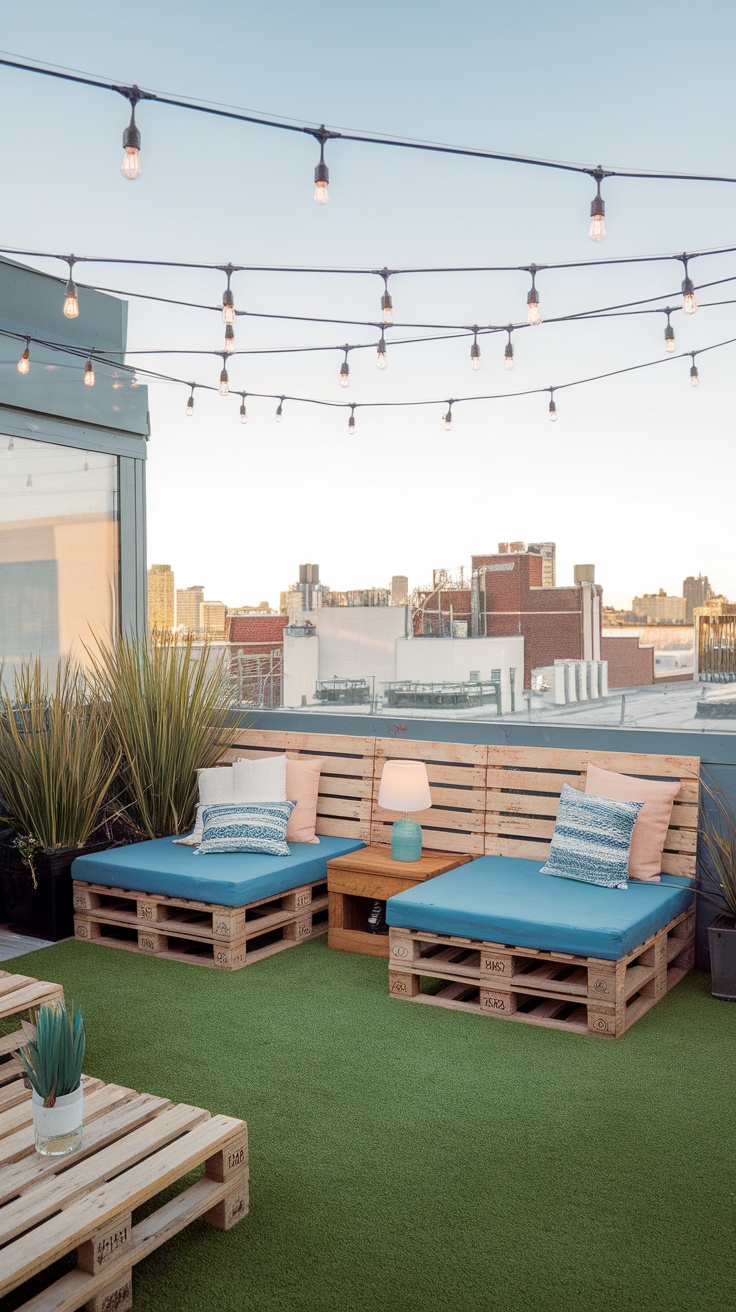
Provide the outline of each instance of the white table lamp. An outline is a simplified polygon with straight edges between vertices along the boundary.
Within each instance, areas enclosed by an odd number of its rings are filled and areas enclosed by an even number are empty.
[[[414,862],[420,860],[422,849],[422,831],[418,822],[407,819],[407,812],[427,810],[432,804],[425,763],[417,761],[389,760],[384,764],[379,790],[378,805],[388,810],[402,812],[403,819],[394,823],[392,827],[391,854],[395,861]]]

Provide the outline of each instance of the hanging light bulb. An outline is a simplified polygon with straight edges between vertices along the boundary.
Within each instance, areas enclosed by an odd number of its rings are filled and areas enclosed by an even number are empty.
[[[233,294],[230,285],[231,277],[234,270],[232,265],[223,266],[223,271],[226,272],[227,280],[227,285],[222,297],[222,314],[223,320],[226,325],[233,325],[235,321],[235,311]]]
[[[92,360],[90,356],[87,360],[84,373],[84,379],[83,379],[85,386],[92,387],[95,385],[95,374]]]
[[[232,354],[235,350],[234,330],[232,324],[227,324],[225,328],[225,352],[228,354]]]
[[[354,414],[355,405],[351,405],[351,412],[350,417],[348,423],[348,436],[355,436],[356,426]]]
[[[385,340],[382,333],[377,349],[377,357],[376,364],[379,369],[384,370],[387,366],[387,353]]]
[[[225,364],[225,357],[223,354],[223,367],[220,375],[219,384],[219,395],[222,397],[227,397],[229,393],[229,382],[228,373]]]
[[[452,399],[448,403],[448,408],[443,417],[445,430],[450,431],[452,428]]]
[[[282,417],[282,412],[283,402],[285,398],[282,396],[280,399],[279,404],[276,410],[275,415],[275,421],[280,424]]]
[[[590,214],[591,220],[589,231],[589,238],[594,241],[599,242],[606,238],[606,230],[604,218],[605,212],[605,204],[600,193],[601,181],[605,175],[600,166],[590,175],[597,181],[597,193],[591,204]]]
[[[541,323],[541,318],[539,310],[539,295],[535,285],[535,277],[537,270],[537,266],[530,266],[529,271],[532,277],[532,286],[528,293],[527,298],[528,311],[527,312],[527,323],[530,325],[537,325]]]
[[[33,485],[32,475],[29,473],[26,480],[26,487],[30,489]]]
[[[29,373],[30,369],[30,353],[29,349],[30,345],[30,338],[26,338],[26,346],[17,364],[17,369],[20,374],[25,375]]]
[[[83,477],[87,477],[90,471],[90,467],[88,461],[85,460],[82,471]]]
[[[688,267],[688,257],[684,254],[680,258],[684,264],[685,277],[682,282],[682,288],[683,300],[682,308],[685,314],[694,314],[698,308],[695,297],[695,289],[693,281],[689,276]]]
[[[473,330],[474,332],[474,340],[470,349],[471,370],[476,371],[480,368],[480,347],[477,340],[477,335],[478,329],[476,325]]]
[[[79,307],[77,291],[73,278],[73,266],[75,262],[74,257],[70,256],[68,260],[69,266],[69,278],[66,285],[65,292],[65,299],[63,309],[64,315],[69,318],[76,318],[79,314]]]
[[[15,446],[13,437],[11,436],[8,442],[7,449],[7,455],[11,457],[14,452]]]
[[[245,398],[246,394],[244,392],[242,395],[241,407],[240,405],[239,412],[240,420],[241,424],[247,424],[247,415],[245,403]]]
[[[134,374],[131,379],[130,385],[131,389],[135,389],[139,386],[139,382],[136,376]]]
[[[665,311],[667,318],[667,324],[664,331],[665,349],[666,353],[674,353],[676,349],[675,333],[670,321],[671,310],[668,306]]]
[[[320,160],[315,169],[314,177],[315,183],[314,199],[317,204],[324,205],[329,202],[329,170],[324,160],[324,145],[330,134],[325,131],[324,125],[321,125],[320,131],[313,134],[320,143]]]
[[[511,338],[512,328],[510,325],[507,330],[508,334],[508,340],[504,350],[504,366],[507,371],[511,371],[514,366],[514,350]]]
[[[384,292],[381,298],[382,323],[387,326],[391,326],[394,324],[392,299],[388,289],[388,279],[390,272],[385,268],[380,275],[384,281]]]
[[[700,382],[699,377],[698,369],[695,363],[695,354],[692,352],[692,365],[690,369],[690,375],[691,385],[694,387],[698,387]]]
[[[345,356],[340,368],[339,384],[343,388],[347,388],[349,385],[349,376],[350,370],[348,360],[348,345],[344,346]]]
[[[556,405],[553,394],[554,389],[550,388],[549,416],[550,422],[557,422],[558,417]]]
[[[140,132],[135,122],[135,107],[139,98],[138,89],[135,85],[128,94],[131,106],[131,118],[129,126],[124,130],[123,137],[124,154],[121,166],[121,175],[128,180],[136,180],[141,174],[139,155],[141,140]]]
[[[193,413],[194,407],[194,384],[191,384],[190,395],[187,402],[186,409],[186,416],[191,417]]]

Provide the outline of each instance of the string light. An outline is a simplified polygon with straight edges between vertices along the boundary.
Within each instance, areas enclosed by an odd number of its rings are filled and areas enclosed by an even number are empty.
[[[695,360],[695,352],[691,353],[692,363],[690,370],[690,375],[691,385],[694,387],[698,387],[700,383],[698,369]]]
[[[234,328],[231,324],[227,324],[225,328],[225,352],[228,354],[232,354],[235,350]]]
[[[382,333],[377,349],[377,358],[376,363],[378,368],[382,370],[386,369],[388,363],[385,339]]]
[[[222,314],[223,320],[226,325],[233,325],[235,321],[235,311],[233,294],[230,285],[232,273],[234,272],[233,266],[229,265],[223,267],[222,271],[226,272],[227,280],[226,288],[223,294],[222,303]]]
[[[349,378],[350,370],[348,360],[348,353],[350,348],[347,344],[344,348],[345,356],[340,368],[339,384],[343,388],[347,388],[349,385]]]
[[[450,431],[452,428],[452,400],[448,400],[448,407],[443,417],[445,430]]]
[[[75,261],[74,256],[68,257],[69,271],[69,276],[65,290],[65,299],[63,309],[64,315],[68,318],[76,318],[79,314],[79,306],[76,286],[73,279],[73,268]]]
[[[557,422],[558,417],[556,404],[554,398],[554,387],[549,389],[550,394],[549,411],[549,418],[551,422]]]
[[[331,134],[327,133],[323,124],[319,130],[313,134],[320,143],[320,160],[315,169],[314,177],[315,185],[314,199],[317,204],[324,205],[329,202],[329,170],[324,159],[324,151],[325,143]]]
[[[92,360],[90,356],[86,362],[83,381],[86,386],[91,387],[95,386],[95,374]]]
[[[532,286],[528,293],[527,298],[528,311],[527,312],[527,324],[531,326],[537,325],[541,323],[541,318],[539,310],[539,295],[535,283],[536,272],[538,271],[537,266],[533,265],[528,268],[532,278]]]
[[[245,403],[245,398],[248,393],[241,393],[242,400],[240,405],[239,412],[240,420],[241,424],[247,424],[247,415]]]
[[[504,364],[505,370],[510,372],[514,366],[514,350],[511,336],[513,329],[510,324],[507,329],[508,339],[504,349]]]
[[[672,311],[670,307],[666,307],[665,311],[667,318],[667,324],[664,331],[665,349],[666,353],[671,354],[676,351],[675,331],[670,322],[670,316]]]
[[[348,423],[348,436],[355,436],[356,426],[354,414],[355,406],[353,403],[351,406],[351,412]]]
[[[280,399],[279,404],[276,410],[275,415],[275,421],[280,424],[282,417],[283,409],[282,409],[285,398],[283,395]]]
[[[190,395],[187,402],[186,409],[186,416],[190,418],[193,414],[194,406],[194,393],[195,385],[193,382],[190,387]]]
[[[30,489],[33,485],[32,475],[29,473],[26,480],[26,487]]]
[[[693,281],[689,276],[688,267],[688,256],[684,254],[680,257],[683,263],[685,274],[682,284],[683,303],[682,308],[685,314],[694,314],[698,308],[695,297],[695,289]]]
[[[388,279],[390,275],[390,271],[384,268],[380,275],[384,281],[384,292],[381,298],[382,323],[386,326],[391,326],[394,324],[393,313],[393,305],[391,296],[388,290]]]
[[[599,165],[591,174],[597,184],[597,193],[591,204],[590,214],[591,220],[589,231],[589,238],[597,243],[604,240],[607,234],[604,220],[605,212],[605,203],[602,199],[600,189],[602,180],[606,175]]]
[[[226,357],[223,353],[223,367],[220,376],[218,389],[220,397],[227,397],[229,393],[229,379],[226,367]]]
[[[17,364],[17,369],[20,374],[25,375],[29,373],[30,369],[30,338],[26,337],[26,346]]]
[[[123,137],[124,154],[120,172],[126,180],[137,180],[141,174],[141,168],[139,154],[141,143],[140,132],[135,121],[135,109],[140,96],[137,86],[134,85],[129,91],[124,92],[131,105],[131,117],[129,126],[124,130]]]
[[[474,340],[470,349],[471,370],[476,371],[480,368],[480,347],[477,340],[478,327],[476,324],[473,329],[474,335]]]

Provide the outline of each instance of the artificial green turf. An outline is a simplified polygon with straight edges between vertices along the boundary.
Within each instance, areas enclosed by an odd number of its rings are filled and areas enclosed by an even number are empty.
[[[161,1248],[134,1271],[135,1312],[284,1312],[299,1309],[333,1312],[613,1312],[732,1312],[736,1301],[736,1006],[712,999],[707,975],[691,975],[616,1042],[388,999],[385,961],[329,950],[322,938],[231,974],[70,941],[14,960],[11,968],[63,983],[68,997],[82,1002],[88,1034],[86,1069],[98,1077],[247,1119],[251,1146],[251,1212],[228,1234],[198,1222]]]

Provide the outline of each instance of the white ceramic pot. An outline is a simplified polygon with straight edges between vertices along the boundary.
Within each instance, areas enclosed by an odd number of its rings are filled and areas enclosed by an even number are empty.
[[[83,1092],[81,1084],[75,1091],[57,1098],[54,1106],[44,1107],[42,1097],[32,1089],[32,1105],[36,1152],[42,1155],[61,1156],[77,1151],[82,1144]]]

